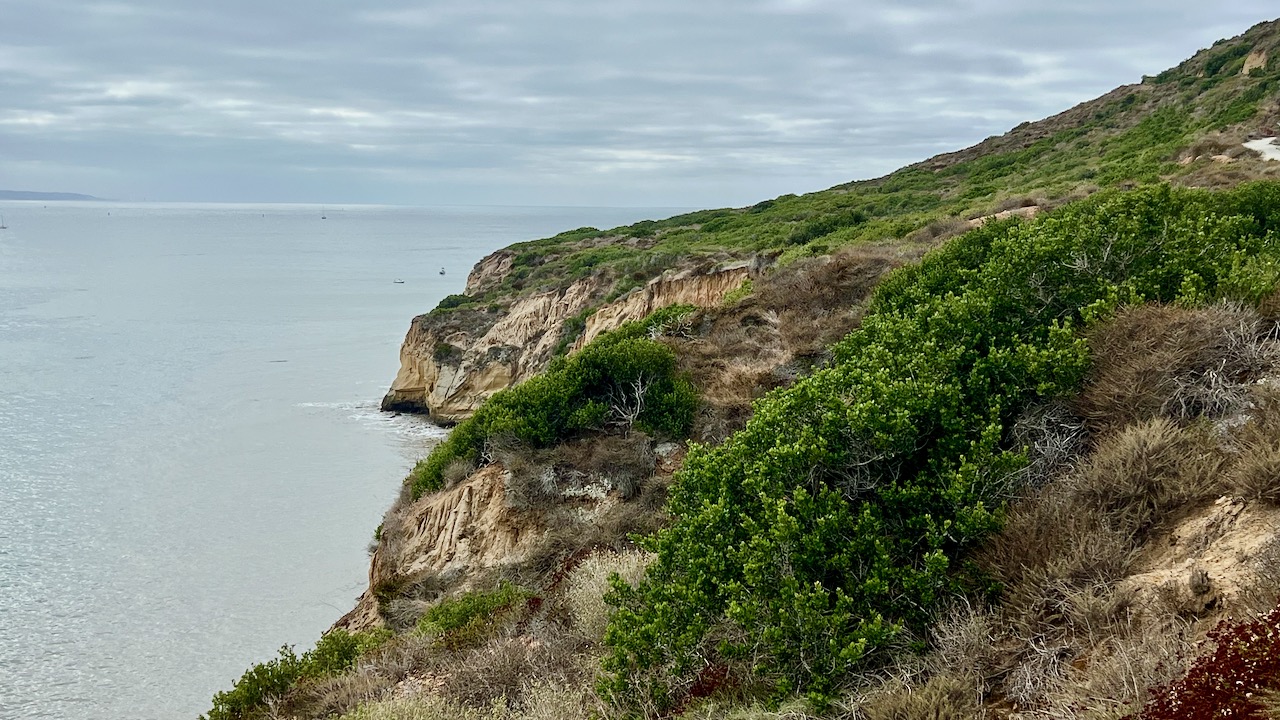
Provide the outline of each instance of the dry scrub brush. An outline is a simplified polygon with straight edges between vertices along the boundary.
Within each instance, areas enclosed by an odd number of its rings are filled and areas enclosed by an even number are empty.
[[[1200,417],[1215,419],[1239,413],[1245,409],[1251,385],[1280,366],[1280,351],[1275,324],[1264,320],[1256,311],[1238,305],[1223,303],[1195,309],[1148,304],[1120,310],[1114,319],[1095,328],[1090,337],[1093,370],[1078,403],[1078,411],[1097,433],[1124,427],[1132,423],[1161,416],[1184,422]]]
[[[610,608],[603,599],[610,587],[610,578],[616,575],[629,584],[637,583],[652,560],[653,555],[640,551],[615,552],[606,551],[591,555],[570,572],[564,587],[564,599],[573,620],[573,628],[587,640],[597,643],[602,639],[608,622]]]
[[[776,269],[756,283],[755,295],[760,309],[776,312],[786,350],[791,356],[816,354],[857,327],[861,307],[886,274],[907,262],[899,250],[878,246],[859,245],[843,248],[826,258],[806,258]]]
[[[1002,632],[989,658],[992,694],[1047,717],[1117,717],[1143,699],[1146,688],[1168,679],[1165,668],[1177,668],[1177,655],[1187,647],[1170,628],[1179,618],[1138,613],[1127,594],[1117,591],[1118,583],[1131,573],[1137,552],[1160,531],[1169,528],[1191,508],[1211,501],[1221,491],[1215,483],[1223,460],[1208,425],[1180,427],[1164,417],[1141,422],[1102,438],[1096,450],[1076,469],[1011,507],[1005,527],[987,546],[978,560],[1004,588],[997,616]],[[1162,637],[1176,640],[1169,646],[1161,645]],[[1151,662],[1134,662],[1137,657],[1151,658]],[[1105,688],[1109,695],[1090,697]]]
[[[751,403],[772,389],[787,386],[823,359],[826,347],[857,328],[866,299],[888,272],[909,262],[915,255],[891,248],[865,245],[842,248],[830,256],[799,259],[753,280],[752,295],[728,307],[703,309],[694,314],[686,337],[665,339],[678,355],[681,371],[688,373],[701,392],[702,402],[693,435],[704,442],[718,443],[745,425],[751,414]]]

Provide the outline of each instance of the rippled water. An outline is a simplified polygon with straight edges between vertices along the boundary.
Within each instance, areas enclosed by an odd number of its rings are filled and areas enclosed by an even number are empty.
[[[307,646],[352,604],[365,582],[367,541],[405,472],[440,431],[414,418],[381,414],[376,405],[398,366],[398,348],[410,318],[461,287],[471,263],[497,247],[583,225],[605,227],[673,213],[652,209],[402,208],[325,208],[326,221],[316,207],[0,203],[8,229],[0,232],[0,718],[193,718],[252,662],[266,660],[284,643]]]

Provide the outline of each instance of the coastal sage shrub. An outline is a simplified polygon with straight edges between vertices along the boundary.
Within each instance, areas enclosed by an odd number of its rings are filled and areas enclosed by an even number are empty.
[[[1125,193],[1105,192],[1034,221],[996,221],[957,238],[881,283],[860,328],[835,345],[830,366],[757,402],[749,424],[719,447],[693,446],[669,494],[670,525],[641,543],[658,556],[638,586],[616,582],[608,599],[614,607],[600,691],[625,710],[675,708],[703,671],[737,660],[774,684],[777,696],[805,692],[820,705],[830,700],[848,672],[874,667],[891,649],[926,634],[935,609],[958,594],[993,591],[966,558],[967,551],[999,527],[1012,476],[1025,459],[1007,438],[1013,420],[1026,405],[1076,391],[1088,367],[1088,347],[1077,330],[1125,302],[1200,302],[1220,296],[1260,296],[1273,274],[1250,271],[1280,258],[1280,184],[1260,183],[1221,193],[1156,187]]]
[[[376,648],[388,639],[391,633],[385,629],[354,633],[341,629],[334,629],[322,636],[313,649],[298,657],[288,645],[281,647],[276,658],[253,666],[246,671],[230,690],[217,693],[213,698],[213,707],[201,720],[246,720],[267,716],[268,701],[282,695],[300,679],[329,677],[343,672],[353,666],[360,656]]]
[[[573,356],[555,359],[546,372],[493,395],[470,417],[457,425],[446,440],[415,466],[407,479],[414,499],[442,487],[445,470],[457,460],[479,464],[489,438],[509,435],[535,447],[545,447],[582,431],[614,425],[628,431],[632,425],[664,436],[681,437],[687,435],[698,402],[695,388],[677,372],[676,356],[669,348],[653,339],[691,311],[690,306],[673,306],[655,312],[645,320],[629,323],[598,337]]]
[[[800,245],[830,234],[845,227],[853,227],[866,223],[870,218],[860,209],[855,208],[833,213],[823,213],[796,225],[787,239],[787,243],[791,245]]]
[[[440,645],[453,649],[474,645],[492,631],[496,630],[495,615],[529,599],[532,594],[506,581],[493,590],[468,592],[457,597],[446,599],[428,609],[418,623],[417,631],[435,637]]]

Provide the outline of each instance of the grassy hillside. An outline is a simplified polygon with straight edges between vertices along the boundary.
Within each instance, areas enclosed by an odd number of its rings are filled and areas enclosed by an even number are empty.
[[[930,240],[966,229],[964,220],[1022,206],[1053,207],[1101,189],[1165,180],[1182,185],[1217,188],[1278,172],[1238,144],[1247,137],[1274,134],[1280,122],[1280,24],[1262,23],[1238,37],[1220,42],[1174,68],[1047,119],[1018,126],[1008,133],[955,153],[941,155],[877,179],[854,182],[806,195],[786,195],[745,208],[709,210],[607,230],[581,228],[542,240],[512,245],[514,271],[474,299],[457,295],[454,303],[483,305],[532,290],[559,287],[588,274],[605,274],[615,282],[616,297],[667,268],[701,258],[719,260],[762,252],[785,253],[785,258],[825,254],[845,244]],[[1244,64],[1251,58],[1263,64],[1243,74]]]
[[[1275,439],[1280,423],[1280,182],[1237,182],[1274,173],[1238,143],[1280,120],[1280,26],[1269,22],[1202,52],[1178,67],[1039,123],[880,178],[734,210],[709,211],[602,232],[588,228],[509,248],[514,270],[471,297],[455,297],[438,311],[504,300],[590,273],[613,279],[616,295],[673,264],[766,252],[784,260],[717,308],[672,311],[603,336],[538,379],[493,397],[416,471],[380,529],[374,563],[377,631],[327,634],[313,651],[257,665],[216,702],[209,720],[278,717],[544,719],[594,717],[939,719],[980,717],[1161,718],[1230,709],[1240,717],[1260,717],[1280,688],[1274,612],[1280,585],[1280,454]],[[538,540],[510,562],[470,574],[391,561],[427,520],[438,494],[470,492],[475,466],[502,471],[503,522]],[[1036,218],[965,222],[1028,203],[1044,209]]]

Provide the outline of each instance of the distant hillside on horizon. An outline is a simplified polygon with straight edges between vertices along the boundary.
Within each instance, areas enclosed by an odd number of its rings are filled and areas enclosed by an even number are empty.
[[[44,192],[26,191],[0,190],[0,200],[24,200],[47,201],[102,200],[104,199],[84,194],[61,192]]]

